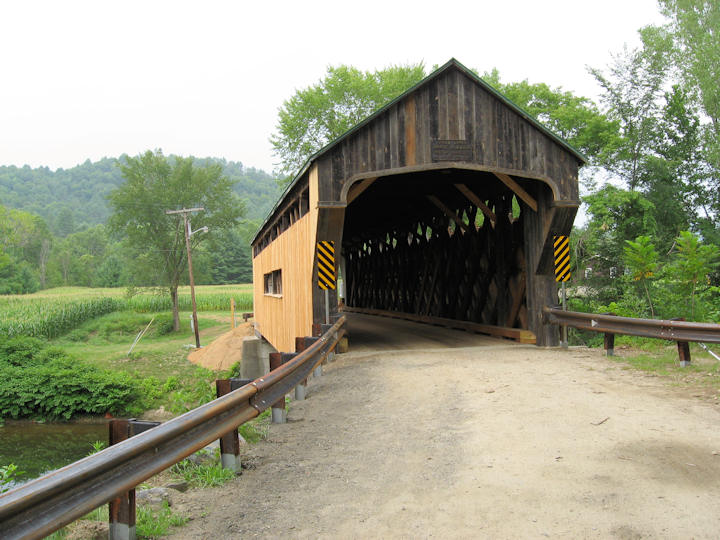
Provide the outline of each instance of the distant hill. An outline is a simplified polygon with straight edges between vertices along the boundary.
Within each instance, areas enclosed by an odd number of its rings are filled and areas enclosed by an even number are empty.
[[[64,236],[69,226],[71,230],[78,230],[106,222],[109,212],[105,197],[114,188],[124,181],[117,163],[121,158],[104,158],[96,162],[87,161],[73,168],[52,170],[47,167],[38,168],[9,166],[0,166],[0,204],[33,213],[43,217],[54,234]],[[236,181],[235,192],[248,202],[246,218],[259,221],[265,217],[280,194],[275,178],[259,169],[244,167],[242,163],[215,158],[197,159],[198,166],[208,162],[221,164],[226,175]]]

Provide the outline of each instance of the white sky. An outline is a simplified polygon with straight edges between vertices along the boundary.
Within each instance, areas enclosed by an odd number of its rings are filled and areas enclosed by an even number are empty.
[[[311,85],[323,77],[327,66],[344,63],[368,70],[423,60],[427,69],[453,58],[482,72],[497,66],[505,82],[528,78],[595,98],[597,89],[585,66],[605,67],[624,44],[637,45],[637,28],[662,21],[655,0],[540,0],[399,2],[370,0],[344,1],[152,1],[58,1],[2,0],[0,12],[0,165],[25,165],[69,168],[84,161],[160,148],[167,154],[222,157],[271,172],[275,162],[268,139],[275,126],[278,107],[298,89]]]

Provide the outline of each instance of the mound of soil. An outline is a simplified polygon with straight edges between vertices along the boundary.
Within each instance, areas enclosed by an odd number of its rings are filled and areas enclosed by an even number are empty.
[[[188,359],[192,362],[203,367],[214,370],[225,370],[230,368],[234,364],[241,361],[242,355],[242,348],[243,338],[254,334],[253,325],[248,322],[240,324],[234,329],[218,337],[207,346],[201,348],[190,353]]]

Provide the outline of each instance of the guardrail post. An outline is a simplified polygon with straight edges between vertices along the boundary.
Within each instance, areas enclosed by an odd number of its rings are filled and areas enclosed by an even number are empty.
[[[691,357],[690,352],[689,343],[685,341],[678,341],[677,344],[678,352],[681,366],[686,367],[690,366],[691,362]]]
[[[689,345],[689,342],[685,341],[676,341],[677,345],[679,359],[681,367],[688,367],[691,363],[691,357]],[[682,317],[670,319],[673,321],[685,321],[686,319]]]
[[[109,540],[136,540],[136,519],[135,488],[124,493],[109,502]],[[111,446],[129,438],[129,420],[114,419],[109,422],[109,445]]]
[[[314,343],[321,338],[314,336],[310,337],[296,337],[296,352],[298,353],[303,351],[309,347]],[[322,376],[322,365],[325,361],[324,359],[313,371],[313,376],[318,377]],[[317,332],[317,326],[322,327],[326,325],[313,325],[313,333]],[[307,379],[302,383],[305,387],[307,384]],[[304,399],[304,393],[303,393],[300,399]],[[297,393],[297,386],[296,388],[296,395]],[[301,391],[304,392],[304,389]]]
[[[323,363],[329,362],[333,362],[335,359],[335,354],[334,350],[329,352],[325,359]],[[320,335],[324,334],[327,331],[333,326],[331,325],[321,325],[320,331]],[[332,336],[334,338],[335,336],[336,335]]]
[[[614,356],[614,342],[615,334],[609,333],[604,333],[604,348],[606,352],[606,356]]]
[[[294,394],[295,400],[300,401],[304,400],[306,397],[306,390],[308,382],[307,378],[295,386]],[[297,354],[303,351],[307,348],[304,337],[296,337],[295,342],[295,349]],[[319,325],[313,324],[313,332],[315,332],[315,327]]]
[[[219,439],[221,459],[221,463],[223,468],[229,469],[237,473],[241,471],[240,447],[239,442],[238,432],[237,428],[225,434]],[[251,382],[251,379],[230,378],[232,379],[226,379],[216,380],[216,393],[218,398],[227,394]]]
[[[276,424],[287,423],[287,412],[285,406],[285,396],[283,396],[271,406],[271,415],[272,423]],[[281,366],[283,363],[282,353],[277,352],[269,354],[270,368],[271,371]]]
[[[131,489],[109,502],[109,540],[136,540],[136,512],[135,489]],[[111,446],[160,424],[159,422],[140,421],[133,419],[126,420],[122,419],[112,419],[109,424],[109,445]]]
[[[322,324],[314,323],[312,327],[313,333],[313,337],[320,337],[333,325],[326,324]],[[334,353],[332,350],[326,357],[323,361],[322,364],[333,361],[334,359]]]

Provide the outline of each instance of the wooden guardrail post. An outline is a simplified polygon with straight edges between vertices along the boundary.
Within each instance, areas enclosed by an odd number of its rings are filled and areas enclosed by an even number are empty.
[[[614,342],[615,334],[606,332],[604,335],[604,348],[606,352],[606,356],[614,356]]]
[[[237,428],[225,434],[219,439],[221,459],[221,464],[223,468],[229,469],[237,473],[241,472],[240,446]],[[216,380],[216,394],[218,398],[227,394],[253,381],[249,379],[230,378],[232,379],[224,379]]]
[[[607,331],[604,335],[604,348],[606,352],[606,356],[614,356],[614,348],[615,334]],[[602,314],[605,315],[615,316],[616,314],[611,312],[607,312]]]
[[[135,488],[124,493],[109,502],[109,540],[136,540],[136,519]],[[110,421],[109,426],[109,445],[111,446],[121,442],[129,438],[129,420],[115,419]]]
[[[691,363],[691,357],[689,345],[689,342],[685,341],[676,341],[680,365],[682,367],[688,367]],[[686,321],[685,317],[681,317],[670,319],[673,321]]]
[[[109,502],[109,540],[136,540],[136,512],[135,489],[131,489]],[[109,424],[109,445],[111,446],[160,424],[159,422],[140,421],[133,419],[126,420],[122,419],[112,419]]]

